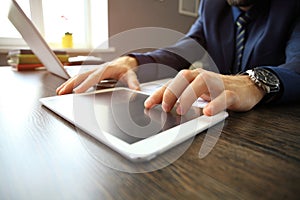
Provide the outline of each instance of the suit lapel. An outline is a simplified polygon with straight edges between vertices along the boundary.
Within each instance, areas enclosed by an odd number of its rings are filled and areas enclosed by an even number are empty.
[[[222,21],[220,24],[219,34],[221,39],[222,47],[222,51],[224,59],[224,66],[221,66],[221,67],[225,73],[229,73],[232,66],[234,55],[234,28],[233,17],[231,13],[232,12],[228,12],[231,14],[225,16],[221,21]]]
[[[242,72],[250,68],[248,67],[252,67],[254,66],[249,66],[250,58],[252,53],[253,53],[255,46],[260,39],[263,34],[265,30],[265,28],[264,26],[266,18],[262,16],[259,16],[263,18],[264,19],[257,19],[256,22],[258,23],[253,24],[253,26],[250,31],[248,37],[246,41],[245,49],[244,50],[244,54],[242,60]]]

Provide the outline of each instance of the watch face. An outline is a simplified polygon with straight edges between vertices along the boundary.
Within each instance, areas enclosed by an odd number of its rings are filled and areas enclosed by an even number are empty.
[[[276,75],[271,72],[268,70],[260,68],[261,69],[256,69],[255,71],[255,75],[257,78],[257,79],[261,81],[265,84],[271,86],[278,86],[279,84],[279,80]]]

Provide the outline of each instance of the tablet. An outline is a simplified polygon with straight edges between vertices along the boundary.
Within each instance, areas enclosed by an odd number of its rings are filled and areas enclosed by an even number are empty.
[[[111,89],[101,90],[83,94],[73,94],[43,98],[39,100],[43,105],[70,122],[85,132],[111,148],[128,159],[134,161],[140,161],[151,160],[160,154],[181,143],[225,119],[229,115],[225,111],[210,117],[203,115],[201,108],[193,106],[186,115],[181,116],[176,113],[175,109],[168,113],[164,112],[159,104],[151,109],[144,109],[144,102],[149,95],[142,92],[131,90],[127,88],[113,88]]]

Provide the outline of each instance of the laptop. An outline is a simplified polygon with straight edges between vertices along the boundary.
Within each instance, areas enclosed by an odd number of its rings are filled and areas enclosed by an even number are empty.
[[[99,67],[99,65],[81,65],[68,67],[63,65],[51,49],[42,36],[38,30],[32,22],[27,16],[22,9],[15,0],[11,0],[10,8],[8,13],[8,17],[11,22],[19,32],[30,48],[33,52],[40,60],[48,71],[64,79],[68,79],[79,73],[80,70],[90,70],[94,68]]]

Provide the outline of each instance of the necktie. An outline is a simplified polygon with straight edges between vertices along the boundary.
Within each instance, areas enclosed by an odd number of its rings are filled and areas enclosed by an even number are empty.
[[[233,73],[236,73],[240,71],[241,69],[242,58],[245,45],[246,35],[246,27],[249,22],[250,22],[250,18],[248,14],[246,13],[242,13],[238,18],[236,22],[236,32],[235,51],[235,61],[234,66]]]

